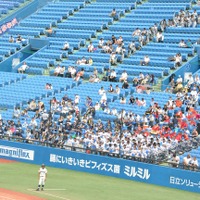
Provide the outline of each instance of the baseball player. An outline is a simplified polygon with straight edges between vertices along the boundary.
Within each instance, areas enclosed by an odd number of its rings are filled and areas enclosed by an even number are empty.
[[[40,186],[42,186],[41,189],[43,192],[45,183],[47,176],[47,169],[46,169],[44,164],[42,164],[40,169],[38,171],[38,175],[39,181],[38,188],[35,190],[38,191],[40,190]]]

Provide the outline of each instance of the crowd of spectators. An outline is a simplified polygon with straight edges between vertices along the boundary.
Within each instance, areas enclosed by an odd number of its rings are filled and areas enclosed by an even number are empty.
[[[177,154],[182,150],[181,145],[186,144],[198,145],[200,141],[198,126],[200,115],[195,109],[199,102],[198,98],[200,90],[199,86],[200,80],[198,76],[190,76],[186,85],[180,75],[178,78],[172,77],[169,86],[165,91],[177,94],[175,98],[171,98],[163,105],[152,98],[150,103],[143,97],[137,97],[137,95],[123,96],[119,97],[119,103],[146,108],[146,112],[142,115],[135,114],[134,112],[127,109],[120,110],[116,108],[110,108],[107,96],[108,92],[120,96],[121,90],[135,87],[137,93],[145,93],[150,94],[151,86],[154,82],[154,74],[148,74],[144,75],[141,71],[138,77],[134,77],[132,81],[132,87],[128,79],[129,75],[125,69],[119,77],[115,69],[107,69],[101,80],[98,70],[95,67],[93,72],[89,78],[89,82],[93,82],[98,83],[102,80],[111,82],[109,89],[104,89],[102,85],[98,91],[99,101],[94,103],[89,95],[86,100],[82,100],[78,93],[73,100],[66,95],[60,100],[54,97],[51,101],[50,107],[50,111],[47,111],[43,102],[34,100],[29,103],[26,109],[14,108],[13,117],[20,120],[0,121],[0,134],[25,138],[29,144],[36,140],[57,147],[74,149],[78,148],[87,149],[87,152],[95,151],[110,156],[120,156],[126,158],[154,159],[163,158],[168,158],[170,163],[174,167],[178,167],[180,160]],[[63,66],[58,65],[53,72],[55,76],[72,78],[77,81],[84,77],[85,72],[84,68],[77,70],[76,65],[93,65],[92,53],[98,49],[103,53],[110,54],[109,63],[115,66],[118,61],[118,55],[121,55],[122,61],[126,52],[129,56],[153,40],[156,42],[164,42],[164,30],[168,27],[196,27],[200,20],[199,16],[196,11],[192,13],[181,10],[172,20],[162,20],[159,24],[155,24],[148,29],[142,29],[136,28],[132,34],[132,40],[125,48],[123,36],[116,38],[113,34],[110,40],[106,41],[102,38],[98,41],[98,45],[96,48],[91,41],[86,49],[92,55],[88,60],[84,57],[75,61],[74,66],[70,65],[67,69]],[[183,159],[183,164],[185,168],[198,168],[198,162],[196,158],[189,155]],[[97,112],[101,112],[105,114],[115,116],[114,121],[96,120],[95,116]],[[182,54],[178,53],[167,60],[175,62],[175,67],[182,66]],[[178,45],[181,48],[191,48],[193,45],[190,39],[186,41],[181,39]],[[150,55],[145,55],[140,62],[140,66],[148,66],[151,61]],[[17,71],[22,74],[26,69],[26,62]],[[62,49],[67,50],[70,46],[68,42],[64,42]],[[114,8],[109,16],[114,17],[118,14]],[[113,87],[112,82],[122,82],[122,86],[117,85]],[[85,101],[84,107],[85,111],[83,115],[82,111],[82,106],[81,101]],[[45,87],[52,89],[49,82]],[[14,42],[13,37],[8,40]],[[48,34],[52,34],[49,30]]]
[[[2,134],[26,138],[30,144],[35,140],[50,144],[48,145],[69,149],[82,148],[87,149],[87,152],[92,151],[100,152],[100,154],[114,156],[121,156],[125,158],[138,158],[142,160],[148,159],[169,158],[173,158],[173,153],[179,152],[181,143],[190,142],[195,138],[199,143],[199,134],[197,130],[197,124],[199,123],[200,115],[194,108],[198,103],[198,93],[193,92],[190,96],[189,92],[185,94],[179,91],[174,99],[170,97],[164,106],[162,106],[152,98],[150,104],[146,102],[145,97],[140,99],[135,95],[130,96],[128,101],[125,96],[121,98],[120,103],[139,106],[146,107],[146,112],[142,116],[135,113],[131,110],[111,108],[107,99],[107,94],[110,93],[120,94],[122,89],[117,84],[114,88],[111,83],[109,88],[100,87],[98,93],[99,97],[99,101],[94,103],[92,99],[88,96],[84,101],[78,93],[73,100],[66,95],[60,100],[54,97],[51,101],[51,112],[47,111],[43,102],[33,100],[28,104],[27,108],[23,110],[16,108],[13,113],[13,118],[19,119],[18,121],[14,120],[4,121],[1,119],[0,129]],[[102,110],[104,114],[115,116],[115,120],[102,121],[100,120],[95,120],[96,113]],[[82,102],[85,101],[84,106],[86,112],[82,114],[81,110],[83,107]],[[194,83],[190,83],[190,87],[194,87]],[[185,107],[184,111],[180,108]],[[170,115],[171,111],[175,113]]]

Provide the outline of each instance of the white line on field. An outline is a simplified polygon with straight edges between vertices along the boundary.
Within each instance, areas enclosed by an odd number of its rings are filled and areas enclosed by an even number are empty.
[[[17,199],[11,198],[6,196],[0,195],[0,199],[4,200],[15,200]],[[2,198],[3,198],[4,199],[2,199]]]
[[[43,194],[49,196],[54,197],[58,199],[67,200],[71,200],[67,198],[66,198],[56,195],[51,194],[43,191],[40,192]],[[40,191],[37,191],[34,189],[35,190],[31,189],[27,189],[27,190],[38,193]]]
[[[56,188],[58,189],[54,188],[56,189],[53,188],[49,188],[51,189],[45,189],[45,191],[63,191],[67,189],[62,189]],[[37,189],[35,189],[28,189],[26,190],[33,191]]]

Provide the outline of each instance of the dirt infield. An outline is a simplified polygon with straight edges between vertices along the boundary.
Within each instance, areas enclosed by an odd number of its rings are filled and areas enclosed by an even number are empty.
[[[17,192],[16,192],[9,190],[0,188],[0,200],[45,200],[45,199],[29,195]]]
[[[18,161],[4,159],[2,158],[0,158],[0,164],[3,163],[7,163],[5,164],[10,163],[16,163]]]

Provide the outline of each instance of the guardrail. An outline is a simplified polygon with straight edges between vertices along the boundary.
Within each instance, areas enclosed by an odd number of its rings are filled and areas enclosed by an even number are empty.
[[[165,166],[169,167],[182,169],[186,170],[190,170],[198,172],[200,172],[200,167],[186,166],[185,166],[181,163],[178,164],[171,161],[169,161],[168,155],[168,151],[165,151],[156,156],[152,155],[151,155],[146,158],[131,156],[127,156],[120,153],[119,154],[115,153],[110,153],[107,151],[100,151],[95,149],[78,147],[65,145],[61,145],[61,146],[53,144],[49,142],[45,142],[37,140],[32,139],[28,139],[17,137],[12,137],[5,135],[0,135],[0,139],[16,142],[19,142],[29,144],[39,145],[45,147],[58,148],[74,152],[78,152],[83,153],[95,155],[104,156],[115,158],[118,158],[127,160],[140,162],[152,164]],[[188,151],[192,149],[192,146],[189,147],[184,143],[179,146],[179,150],[183,155],[184,151],[184,150]],[[170,151],[173,153],[177,151],[177,149],[176,149]]]

